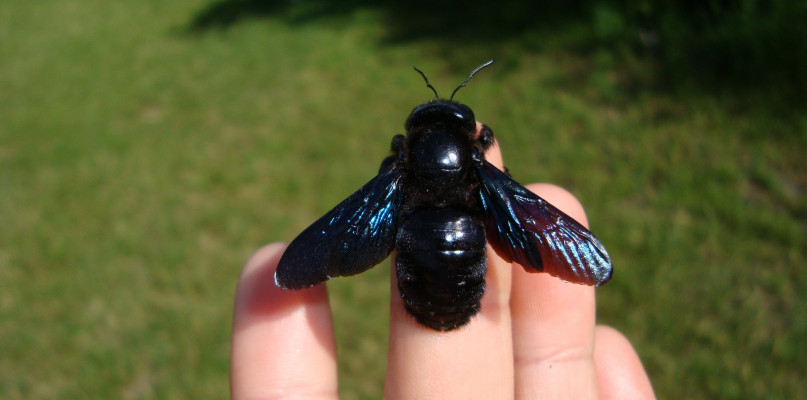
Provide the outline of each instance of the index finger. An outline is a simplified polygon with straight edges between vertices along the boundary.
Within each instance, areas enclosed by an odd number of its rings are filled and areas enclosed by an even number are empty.
[[[239,280],[235,301],[231,357],[231,393],[233,399],[278,398],[337,399],[337,389],[336,354],[331,316],[325,284],[301,290],[283,290],[275,286],[273,276],[286,245],[275,243],[258,250],[246,264]]]

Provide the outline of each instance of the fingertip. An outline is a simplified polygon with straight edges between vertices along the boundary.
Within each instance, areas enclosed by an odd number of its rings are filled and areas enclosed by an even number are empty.
[[[585,227],[589,227],[585,211],[579,200],[569,191],[557,185],[546,183],[534,183],[526,186],[528,189],[576,220]]]
[[[252,284],[257,281],[264,281],[261,278],[255,279],[256,274],[262,277],[271,276],[274,283],[274,276],[279,260],[288,244],[281,242],[276,242],[263,246],[251,255],[243,267],[239,276],[237,293],[241,293]]]
[[[336,362],[335,345],[329,305],[325,284],[302,290],[283,290],[274,284],[274,272],[286,246],[282,243],[274,243],[261,248],[253,254],[244,266],[237,287],[234,309],[231,355],[231,390],[233,398],[258,398],[284,396],[306,396],[310,398],[335,398],[337,393]]]
[[[611,327],[600,325],[595,329],[595,340],[594,361],[601,398],[606,399],[656,399],[648,376],[635,350],[630,342],[622,333]]]
[[[327,303],[327,293],[325,285],[319,285],[305,290],[285,290],[277,286],[275,282],[275,273],[278,264],[287,246],[285,243],[273,243],[263,247],[254,253],[249,259],[242,270],[239,279],[236,292],[234,320],[237,328],[246,323],[262,322],[269,318],[275,317],[302,305],[313,305],[323,302]]]

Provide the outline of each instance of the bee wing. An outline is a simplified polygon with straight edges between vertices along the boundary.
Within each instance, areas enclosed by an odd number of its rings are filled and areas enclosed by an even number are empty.
[[[489,241],[499,255],[509,262],[518,262],[529,272],[545,272],[569,282],[600,286],[612,277],[612,265],[608,254],[603,246],[592,233],[578,222],[520,184],[488,162],[477,168],[481,183],[480,194],[486,215],[486,230]]]
[[[311,225],[292,241],[282,256],[275,274],[275,282],[280,288],[299,289],[315,285],[334,277],[358,274],[377,264],[387,257],[394,247],[397,228],[397,219],[402,200],[399,184],[400,180],[399,168],[394,163],[383,170],[374,178],[353,194]]]

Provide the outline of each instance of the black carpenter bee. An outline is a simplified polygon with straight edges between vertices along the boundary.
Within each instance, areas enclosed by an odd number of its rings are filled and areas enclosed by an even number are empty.
[[[358,274],[379,263],[397,248],[395,266],[400,294],[406,309],[419,323],[439,331],[453,330],[466,324],[480,309],[480,301],[484,293],[487,261],[485,250],[488,240],[499,255],[509,262],[518,262],[529,272],[544,272],[569,282],[599,286],[611,279],[612,266],[605,248],[585,227],[514,180],[484,159],[485,151],[495,142],[492,130],[484,125],[478,135],[474,113],[468,106],[453,101],[453,97],[478,71],[492,64],[492,60],[473,70],[465,81],[456,88],[448,100],[441,99],[422,71],[415,67],[435,94],[435,99],[414,108],[405,123],[406,135],[395,135],[392,140],[392,154],[383,161],[377,176],[302,232],[288,247],[280,260],[275,276],[276,285],[285,289],[299,289],[318,284],[335,277]]]

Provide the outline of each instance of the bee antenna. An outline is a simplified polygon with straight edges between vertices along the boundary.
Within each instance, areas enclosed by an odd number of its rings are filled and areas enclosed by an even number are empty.
[[[493,58],[474,69],[465,80],[465,81],[460,84],[452,93],[451,98],[450,96],[449,100],[453,100],[453,98],[457,91],[461,88],[467,85],[469,81],[476,73],[492,64],[494,62]]]
[[[428,87],[433,91],[435,95],[435,99],[439,99],[439,95],[437,93],[436,89],[429,83],[428,79],[423,71],[421,71],[418,67],[414,66],[413,65],[414,70],[418,72],[424,79],[426,83],[427,87]]]

